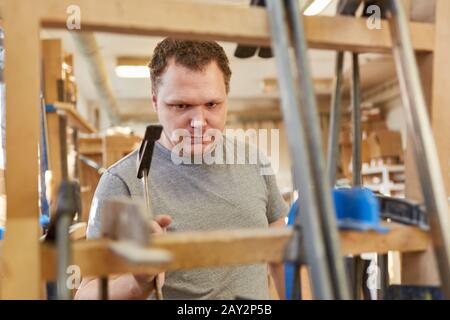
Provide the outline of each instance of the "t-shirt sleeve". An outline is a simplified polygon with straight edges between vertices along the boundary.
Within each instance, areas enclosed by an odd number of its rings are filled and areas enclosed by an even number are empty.
[[[286,217],[288,212],[288,208],[281,194],[276,181],[275,175],[263,175],[266,184],[268,193],[267,212],[267,216],[269,224],[283,217]]]
[[[283,217],[286,217],[289,209],[282,196],[276,181],[275,173],[271,165],[270,160],[265,153],[259,151],[259,163],[260,173],[264,180],[267,190],[267,209],[266,213],[269,224]]]
[[[99,238],[101,235],[101,229],[100,225],[101,221],[101,215],[102,209],[104,205],[105,200],[110,199],[114,197],[121,196],[130,196],[129,190],[124,181],[119,177],[107,170],[102,175],[96,189],[91,205],[89,214],[89,218],[86,235],[87,239]]]

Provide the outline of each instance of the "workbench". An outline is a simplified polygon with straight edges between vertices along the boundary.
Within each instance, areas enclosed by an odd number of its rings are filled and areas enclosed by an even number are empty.
[[[83,276],[104,276],[110,274],[170,271],[202,267],[248,264],[263,262],[282,262],[285,248],[292,234],[292,230],[289,226],[285,228],[255,229],[225,230],[202,232],[186,232],[168,233],[151,237],[152,248],[163,249],[173,254],[173,259],[168,265],[159,265],[141,266],[131,264],[113,253],[107,244],[112,240],[105,239],[93,240],[82,240],[73,242],[73,264],[79,266]],[[427,233],[415,227],[402,225],[394,223],[383,223],[390,228],[390,232],[384,234],[371,231],[366,232],[352,231],[340,231],[343,255],[357,255],[368,252],[386,253],[390,251],[409,252],[418,252],[426,250],[430,241]],[[56,263],[55,248],[48,244],[41,244],[42,279],[54,281],[56,273]]]

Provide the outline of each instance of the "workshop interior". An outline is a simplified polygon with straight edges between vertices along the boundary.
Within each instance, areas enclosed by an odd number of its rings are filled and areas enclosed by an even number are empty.
[[[192,299],[323,300],[450,300],[450,0],[101,0],[0,0],[0,300],[147,299],[153,300]],[[207,127],[215,131],[209,141],[197,143],[196,129]],[[222,145],[229,156],[229,140],[238,160],[219,162]],[[173,145],[176,130],[187,130],[187,145]],[[239,162],[240,145],[259,156]],[[203,147],[197,164],[196,146]]]

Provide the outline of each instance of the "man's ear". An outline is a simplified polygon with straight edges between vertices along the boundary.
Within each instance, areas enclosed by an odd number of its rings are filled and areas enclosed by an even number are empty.
[[[157,112],[157,107],[158,109],[157,102],[157,96],[155,92],[153,90],[152,92],[152,102],[154,111]]]

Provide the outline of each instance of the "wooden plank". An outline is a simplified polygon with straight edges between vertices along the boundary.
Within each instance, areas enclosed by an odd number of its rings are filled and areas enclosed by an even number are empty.
[[[60,132],[60,124],[59,115],[54,112],[52,113],[47,113],[46,116],[48,136],[48,150],[49,168],[52,174],[51,185],[51,197],[50,201],[53,203],[56,199],[57,190],[62,180],[62,170],[61,155]]]
[[[342,250],[344,255],[355,255],[368,252],[387,253],[390,251],[411,252],[422,251],[426,249],[430,241],[427,232],[421,230],[415,227],[402,225],[394,223],[383,223],[384,226],[388,226],[390,229],[389,233],[384,234],[371,231],[367,232],[347,231],[341,231],[341,240],[343,244]]]
[[[137,148],[138,148],[143,138],[137,136],[131,135],[106,135],[103,140],[103,167],[107,168]]]
[[[216,40],[258,45],[270,45],[270,37],[266,10],[258,7],[234,6],[217,3],[204,3],[200,5],[193,1],[167,1],[155,0],[151,1],[135,0],[99,0],[95,1],[83,0],[48,0],[41,4],[42,23],[44,27],[61,28],[66,28],[66,9],[71,5],[78,5],[82,13],[81,27],[83,31],[100,31],[153,36],[157,35],[206,40]],[[389,52],[392,44],[387,23],[383,21],[381,30],[370,30],[367,26],[365,19],[348,17],[313,16],[305,18],[305,26],[308,43],[311,48],[335,50],[344,50],[364,52]],[[434,46],[434,26],[430,24],[416,23],[411,23],[411,29],[413,36],[413,47],[419,51],[432,51]]]
[[[79,141],[79,153],[87,156],[92,155],[93,155],[97,156],[102,154],[103,147],[102,146],[102,138],[100,137],[92,137],[88,138],[79,138],[78,143]]]
[[[291,230],[287,228],[273,228],[271,229],[248,229],[221,231],[193,232],[184,232],[168,234],[154,238],[153,245],[158,248],[165,249],[172,253],[175,258],[168,270],[184,269],[205,266],[217,266],[237,264],[245,264],[263,262],[276,262],[282,260],[284,249],[291,234]]]
[[[44,79],[44,98],[46,102],[51,102],[58,101],[58,80],[62,80],[62,66],[63,60],[62,41],[59,39],[47,39],[41,41],[42,47],[42,56]]]
[[[450,1],[441,0],[437,0],[436,15],[436,46],[434,54],[434,64],[432,97],[432,104],[431,121],[442,172],[447,193],[447,197],[450,197],[450,127],[448,123],[450,119],[450,92],[447,87],[450,82]]]
[[[79,130],[80,132],[85,133],[91,134],[93,133],[97,133],[97,130],[78,112],[73,104],[61,102],[54,102],[53,105],[56,109],[66,111],[67,117],[68,125]]]
[[[388,24],[386,21],[382,21],[380,30],[367,28],[366,20],[362,18],[342,17],[312,16],[310,17],[305,17],[305,29],[309,48],[318,49],[363,52],[391,53],[392,44]],[[434,33],[434,26],[430,24],[420,23],[410,23],[410,27],[412,35],[412,43],[415,50],[420,51],[432,51],[434,47],[433,39],[425,39]]]
[[[27,0],[23,1],[1,1],[1,7],[5,36],[4,42],[6,67],[4,71],[6,87],[6,161],[7,231],[3,245],[3,254],[2,259],[4,275],[0,294],[2,299],[38,299],[41,293],[40,270],[39,238],[38,201],[38,163],[37,159],[39,131],[40,93],[40,47],[38,21],[35,14],[38,4],[34,1]]]
[[[258,263],[259,262],[278,262],[282,261],[284,249],[291,235],[291,229],[287,228],[271,229],[250,229],[219,231],[169,233],[152,238],[154,248],[169,250],[174,256],[172,263],[165,269],[170,270],[186,269],[199,267]],[[408,251],[414,252],[424,250],[429,242],[427,234],[417,228],[395,224],[389,224],[391,231],[385,235],[372,232],[341,231],[341,237],[344,255],[368,252],[376,252],[385,253],[391,250]],[[113,254],[108,248],[108,239],[80,241],[73,243],[74,253],[74,264],[79,265],[84,276],[91,275],[104,275],[112,273],[141,272],[159,272],[163,269],[153,266],[149,267],[135,266],[129,264]],[[48,280],[53,278],[55,273],[55,255],[53,247],[46,245],[42,245],[42,277]]]
[[[87,222],[89,218],[89,213],[93,197],[100,178],[100,175],[97,170],[80,161],[80,173],[79,177],[81,193],[81,200],[82,206],[81,221]],[[101,164],[101,160],[97,163]],[[101,155],[99,158],[101,159]]]
[[[281,261],[283,249],[290,235],[290,229],[264,229],[258,230],[249,229],[240,230],[205,232],[171,233],[153,237],[153,247],[168,250],[175,256],[173,262],[168,266],[152,266],[148,267],[132,265],[115,255],[108,248],[108,240],[103,239],[99,240],[79,241],[73,244],[74,252],[73,257],[74,264],[79,265],[83,276],[94,275],[104,275],[112,273],[119,273],[134,272],[138,273],[147,272],[160,272],[165,269],[172,270],[205,266],[215,266],[252,263],[267,261]],[[55,274],[56,261],[53,247],[43,244],[42,249],[43,264],[42,271],[42,279],[51,279]]]
[[[80,173],[79,177],[81,189],[82,212],[81,217],[81,221],[88,221],[90,208],[94,193],[100,178],[100,175],[97,170],[89,166],[80,160]],[[103,157],[102,153],[103,149],[102,137],[92,137],[88,138],[78,138],[78,146],[79,154],[85,156],[94,161],[101,166],[103,166]]]

